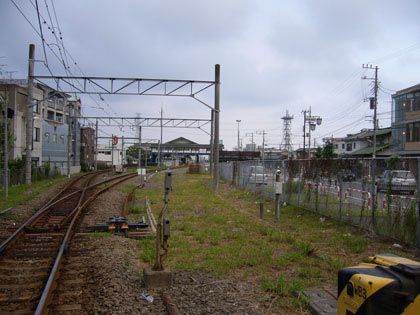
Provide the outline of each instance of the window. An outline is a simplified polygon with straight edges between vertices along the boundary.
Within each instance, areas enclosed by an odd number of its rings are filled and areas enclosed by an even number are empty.
[[[353,147],[355,150],[356,146],[356,143],[353,143]]]
[[[38,142],[40,141],[40,128],[34,127],[33,134],[33,141]]]
[[[53,134],[53,143],[57,143],[57,134]]]
[[[346,151],[352,151],[352,143],[347,143],[346,147]]]
[[[39,113],[37,114],[41,113],[39,111],[39,101],[35,100],[34,102],[33,111],[35,113]]]
[[[345,144],[343,142],[342,147],[342,149],[345,149]]]
[[[45,142],[47,142],[47,144],[50,140],[50,133],[46,132],[44,136],[45,136]]]
[[[54,120],[54,111],[52,111],[48,110],[47,113],[47,119],[50,120]]]
[[[56,113],[56,121],[59,122],[63,122],[63,114],[61,113]]]
[[[334,144],[334,149],[338,149],[338,144]]]
[[[60,143],[63,144],[64,144],[64,135],[61,135],[60,138]]]

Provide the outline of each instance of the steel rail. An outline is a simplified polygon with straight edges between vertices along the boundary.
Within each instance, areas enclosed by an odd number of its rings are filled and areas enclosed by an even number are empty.
[[[35,313],[36,315],[40,315],[45,313],[50,302],[51,298],[51,294],[55,288],[57,284],[56,282],[58,278],[60,266],[64,255],[68,250],[71,240],[74,233],[74,228],[77,220],[82,212],[82,210],[100,195],[109,189],[119,184],[124,181],[138,175],[135,173],[131,173],[112,178],[117,181],[109,186],[104,188],[97,192],[89,198],[81,205],[77,207],[77,211],[74,215],[70,224],[67,230],[50,274],[46,285],[44,289],[37,307]]]
[[[67,195],[52,203],[46,207],[39,210],[30,218],[24,223],[10,236],[2,243],[0,245],[0,255],[17,240],[20,235],[25,231],[25,228],[28,228],[32,224],[36,222],[41,216],[43,214],[52,207],[57,205],[63,202],[76,194],[80,193],[84,189],[80,189]],[[120,176],[117,176],[86,187],[87,191],[101,185],[120,177]],[[122,176],[127,176],[127,174],[123,174]]]

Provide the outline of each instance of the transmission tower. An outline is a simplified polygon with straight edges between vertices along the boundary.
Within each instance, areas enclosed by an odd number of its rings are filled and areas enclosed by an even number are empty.
[[[282,117],[283,123],[283,137],[282,146],[283,150],[287,151],[289,156],[292,151],[293,150],[291,140],[291,122],[294,117],[291,114],[290,116],[287,110],[286,112],[286,116]]]

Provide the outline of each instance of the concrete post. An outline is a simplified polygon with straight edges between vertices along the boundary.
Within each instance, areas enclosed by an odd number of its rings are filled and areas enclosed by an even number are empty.
[[[7,95],[5,99],[3,99],[4,105],[4,196],[7,197],[8,195],[8,141],[7,137],[8,135],[7,124],[7,120],[8,98]]]
[[[29,50],[29,55],[28,78],[28,87],[27,104],[26,127],[26,150],[25,177],[25,181],[26,185],[31,185],[31,174],[32,152],[33,125],[33,88],[34,84],[33,83],[34,67],[35,45],[30,43]]]
[[[95,137],[95,151],[94,155],[95,161],[95,171],[99,170],[98,169],[97,165],[98,143],[98,120],[96,120],[96,124]]]
[[[263,219],[264,217],[264,204],[262,203],[259,204],[260,208],[260,219]]]
[[[68,109],[69,114],[68,129],[68,135],[67,154],[67,177],[70,178],[70,163],[71,147],[72,137],[71,133],[72,133],[71,129],[72,115],[71,111],[71,107],[69,104]],[[67,100],[65,96],[64,98],[64,108],[68,107],[67,106]]]
[[[371,219],[372,229],[375,229],[375,202],[376,194],[375,187],[375,183],[376,177],[375,179],[376,166],[376,162],[375,158],[372,158],[371,163]]]
[[[210,142],[210,155],[209,159],[210,169],[210,176],[214,176],[213,172],[214,168],[214,142],[214,110],[211,110],[211,123]]]
[[[219,179],[219,123],[220,101],[220,65],[216,63],[215,68],[215,102],[214,113],[215,111],[214,118],[214,167],[213,184],[213,189],[216,190],[218,189]]]
[[[114,136],[112,133],[111,140],[111,169],[113,173],[114,170],[114,154],[113,156],[114,150]]]
[[[139,140],[138,138],[139,144],[138,159],[138,168],[141,168],[141,126],[139,126],[139,136],[138,134]]]

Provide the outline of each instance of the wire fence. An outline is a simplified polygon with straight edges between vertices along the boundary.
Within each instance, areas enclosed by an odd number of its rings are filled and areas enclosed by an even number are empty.
[[[42,180],[50,178],[54,178],[58,177],[62,175],[66,169],[62,168],[58,168],[50,169],[46,167],[38,167],[36,168],[32,168],[31,179],[32,182],[36,182]],[[18,185],[25,184],[25,169],[8,169],[8,186],[14,186]],[[5,170],[1,169],[0,174],[0,188],[3,188],[4,184],[4,171]]]
[[[387,159],[378,158],[374,159],[328,159],[260,161],[228,162],[220,164],[220,174],[223,179],[237,186],[241,186],[275,200],[276,192],[276,172],[280,172],[281,201],[293,205],[300,207],[330,218],[371,231],[402,243],[420,246],[419,224],[419,168],[420,158],[391,158]]]

